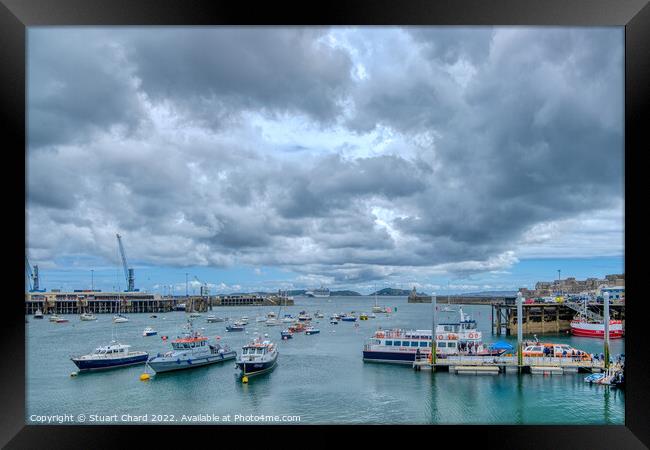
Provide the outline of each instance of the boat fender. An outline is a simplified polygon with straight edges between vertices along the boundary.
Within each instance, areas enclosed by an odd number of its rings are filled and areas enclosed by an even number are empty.
[[[180,362],[180,358],[179,357],[176,361],[177,364],[180,364],[181,360]]]

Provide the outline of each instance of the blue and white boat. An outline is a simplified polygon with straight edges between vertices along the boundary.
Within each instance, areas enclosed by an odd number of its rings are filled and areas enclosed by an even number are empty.
[[[314,327],[310,326],[305,329],[305,334],[309,335],[316,334],[320,333],[320,330]]]
[[[146,327],[143,332],[143,337],[145,337],[157,335],[157,331],[150,327]]]
[[[268,340],[263,340],[258,337],[242,348],[242,353],[237,358],[236,363],[241,372],[241,377],[249,377],[258,375],[272,371],[277,366],[278,351],[275,344]]]
[[[281,338],[284,340],[291,339],[293,338],[293,334],[290,330],[286,329],[286,330],[281,331]]]
[[[149,359],[148,364],[155,372],[160,373],[193,368],[222,362],[236,358],[236,352],[231,350],[228,346],[212,345],[208,343],[208,338],[193,329],[191,322],[189,322],[181,336],[177,337],[172,343],[172,350],[163,354],[159,354]]]
[[[129,351],[130,345],[121,344],[115,341],[111,341],[109,345],[96,348],[94,352],[86,355],[70,357],[71,359],[81,372],[96,370],[109,369],[128,366],[145,363],[148,358],[148,353],[143,351]]]
[[[234,324],[230,325],[230,324],[226,326],[226,331],[231,332],[240,332],[245,330],[245,326],[240,323],[235,322]]]
[[[343,321],[350,322],[355,322],[357,321],[357,317],[352,314],[346,314],[341,317],[342,322]]]

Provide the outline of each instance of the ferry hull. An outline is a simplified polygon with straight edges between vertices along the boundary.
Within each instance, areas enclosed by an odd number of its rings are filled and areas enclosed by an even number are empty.
[[[148,358],[148,354],[146,354],[133,356],[125,358],[106,360],[90,360],[76,359],[72,358],[72,360],[79,369],[81,371],[87,371],[111,369],[145,363]]]
[[[364,362],[380,362],[384,363],[405,364],[410,364],[415,361],[415,353],[397,352],[391,352],[373,351],[363,350],[363,358]]]
[[[147,364],[157,373],[161,373],[194,368],[226,361],[234,359],[236,356],[236,352],[232,351],[233,352],[227,352],[220,354],[201,357],[194,359],[183,360],[179,359],[173,360],[167,360],[157,359],[157,357],[152,358]]]

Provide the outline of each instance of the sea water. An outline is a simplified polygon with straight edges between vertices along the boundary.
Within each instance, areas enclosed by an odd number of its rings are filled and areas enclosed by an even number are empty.
[[[494,375],[459,375],[443,372],[415,371],[409,366],[362,362],[362,346],[377,328],[431,329],[431,304],[408,304],[406,297],[379,297],[379,303],[397,310],[390,314],[380,314],[366,321],[329,323],[330,314],[354,311],[370,313],[375,299],[370,297],[341,297],[317,298],[295,297],[295,306],[283,307],[280,316],[320,310],[326,317],[311,322],[322,331],[317,335],[294,334],[293,339],[282,341],[279,332],[289,324],[271,327],[254,321],[257,316],[279,311],[277,307],[218,307],[194,320],[195,329],[202,328],[211,343],[227,344],[240,354],[242,346],[255,336],[267,334],[279,347],[278,365],[273,372],[251,378],[246,385],[240,381],[233,361],[187,370],[155,375],[148,381],[139,381],[145,365],[73,375],[77,369],[69,356],[88,353],[110,341],[113,331],[120,342],[153,355],[170,350],[170,341],[180,333],[188,315],[182,312],[158,313],[156,319],[146,313],[128,314],[130,322],[113,325],[111,314],[97,314],[98,321],[80,321],[78,316],[66,315],[70,322],[61,324],[29,318],[26,328],[26,423],[57,423],[57,417],[71,418],[66,423],[103,424],[209,424],[213,423],[373,424],[624,424],[624,392],[613,388],[583,383],[584,374],[553,375],[506,374]],[[467,305],[462,308],[475,319],[486,343],[498,340],[516,343],[516,337],[491,336],[491,306]],[[538,336],[543,341],[563,342],[592,353],[602,353],[602,340],[564,335]],[[206,323],[208,314],[235,319],[247,315],[250,320],[245,332],[225,332],[226,322]],[[624,339],[610,341],[612,355],[624,353]],[[439,312],[440,321],[458,321],[458,313]],[[143,337],[142,332],[149,325],[159,332],[157,336]],[[164,335],[170,336],[167,343],[160,338]]]

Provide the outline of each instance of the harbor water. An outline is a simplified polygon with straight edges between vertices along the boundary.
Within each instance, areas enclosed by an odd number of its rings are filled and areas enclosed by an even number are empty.
[[[131,350],[145,350],[152,356],[171,350],[170,341],[179,334],[187,318],[184,312],[159,313],[155,319],[148,314],[128,314],[129,322],[113,325],[111,314],[97,314],[98,321],[80,321],[78,316],[66,316],[68,323],[55,323],[30,317],[26,325],[26,423],[42,423],[45,416],[68,414],[75,418],[69,423],[100,424],[184,424],[216,423],[367,424],[624,424],[624,392],[613,388],[583,383],[584,374],[570,374],[557,376],[505,374],[495,375],[459,375],[443,372],[416,372],[409,366],[362,362],[362,345],[377,328],[431,329],[431,304],[408,304],[406,297],[379,297],[379,304],[397,310],[366,321],[329,323],[331,313],[362,312],[370,314],[374,297],[344,297],[316,298],[296,297],[294,306],[284,307],[280,313],[297,317],[300,310],[324,312],[325,318],[311,321],[321,332],[314,335],[296,333],[293,338],[282,342],[279,332],[289,324],[271,327],[255,322],[255,318],[272,311],[278,313],[278,307],[219,307],[195,319],[193,324],[215,343],[226,344],[238,352],[258,332],[277,343],[279,350],[278,364],[274,372],[252,378],[247,385],[240,382],[233,361],[182,371],[159,374],[144,382],[139,379],[145,365],[70,376],[76,369],[69,356],[88,353],[111,340],[112,329],[121,343],[132,345]],[[491,336],[491,306],[467,305],[462,309],[476,320],[486,342],[501,340],[516,343],[516,337]],[[563,335],[538,336],[542,341],[565,342],[576,348],[600,354],[603,340]],[[209,314],[234,319],[249,316],[246,332],[226,333],[227,322],[206,323]],[[611,354],[624,354],[624,339],[611,341]],[[440,312],[440,321],[457,321],[458,313]],[[143,337],[142,332],[147,325],[157,330],[158,336]],[[262,416],[282,418],[270,422]],[[135,422],[137,417],[145,417],[144,422]],[[166,343],[161,338],[164,334],[170,338]]]

